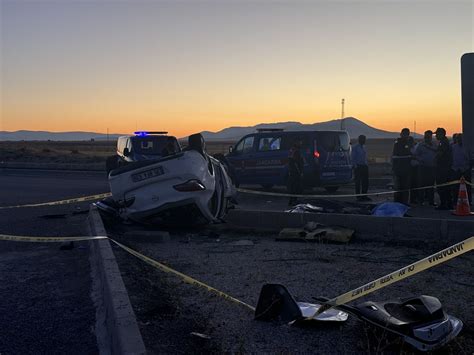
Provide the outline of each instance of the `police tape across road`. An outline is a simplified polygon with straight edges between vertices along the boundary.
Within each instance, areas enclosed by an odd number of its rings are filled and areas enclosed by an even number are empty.
[[[328,301],[314,314],[307,319],[312,319],[329,308],[347,303],[361,297],[394,283],[452,259],[470,251],[474,250],[474,237],[469,238],[404,267],[380,278],[358,287]],[[125,251],[161,271],[174,274],[187,283],[198,286],[227,300],[245,307],[250,310],[255,311],[254,307],[213,287],[184,274],[144,255],[135,250],[120,243],[106,236],[89,237],[91,236],[77,237],[33,237],[4,235],[0,234],[0,240],[30,242],[51,242],[80,241],[102,239],[108,239]]]
[[[237,188],[236,191],[247,194],[251,194],[267,196],[288,197],[311,198],[337,198],[358,197],[367,196],[388,195],[401,192],[405,192],[417,190],[421,190],[433,188],[437,188],[459,184],[461,180],[456,180],[437,185],[421,187],[403,190],[395,190],[361,194],[349,194],[329,195],[307,194],[294,194],[270,192]],[[88,201],[92,201],[102,199],[113,195],[110,193],[104,193],[69,199],[40,203],[8,206],[0,206],[0,210],[3,209],[23,208],[30,207],[51,206],[71,204]],[[465,181],[467,185],[473,185],[471,182]]]
[[[252,311],[256,311],[254,307],[238,299],[231,296],[226,293],[204,283],[171,268],[136,251],[106,236],[87,236],[65,237],[47,237],[25,236],[17,236],[0,234],[0,241],[37,242],[45,243],[54,242],[83,241],[106,239],[108,239],[125,251],[157,269],[167,273],[171,273],[180,278],[186,283],[198,286],[227,300],[245,307]]]
[[[114,243],[127,252],[148,264],[162,271],[167,273],[171,273],[177,276],[182,279],[186,283],[198,286],[225,299],[237,304],[241,305],[255,312],[255,307],[252,306],[217,289],[193,278],[171,268],[138,252],[110,238],[110,241]]]
[[[98,200],[101,199],[111,196],[111,193],[102,193],[100,194],[92,195],[69,199],[40,203],[32,204],[17,205],[9,206],[0,206],[0,209],[9,209],[18,208],[31,207],[50,206],[70,204],[88,201]]]
[[[418,273],[457,257],[474,249],[474,237],[470,237],[470,238],[444,249],[416,262],[402,268],[368,283],[329,300],[308,319],[312,319],[329,308],[347,303],[406,278],[410,277]]]
[[[331,195],[323,194],[325,195],[317,194],[293,194],[261,191],[237,188],[236,190],[241,193],[267,196],[286,197],[313,198],[342,198],[355,197],[370,196],[389,195],[397,193],[405,192],[422,190],[436,188],[445,187],[459,184],[461,180],[455,180],[445,183],[431,186],[427,186],[408,189],[402,190],[396,190],[377,192],[361,194],[345,194]],[[465,183],[469,185],[473,184],[466,181]]]

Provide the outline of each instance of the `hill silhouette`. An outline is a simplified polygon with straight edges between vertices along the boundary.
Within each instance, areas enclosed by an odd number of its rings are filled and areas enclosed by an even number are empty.
[[[272,123],[262,123],[254,126],[238,127],[229,127],[217,132],[205,131],[201,132],[206,140],[234,141],[239,139],[244,135],[256,132],[257,129],[262,128],[281,128],[287,131],[300,131],[323,130],[340,130],[341,126],[341,119],[337,119],[328,121],[310,124],[303,124],[295,121]],[[375,128],[354,117],[348,117],[344,119],[343,125],[349,134],[351,138],[355,138],[362,134],[370,138],[390,138],[390,139],[399,137],[399,132],[391,132]],[[416,135],[417,139],[419,136],[417,133]]]

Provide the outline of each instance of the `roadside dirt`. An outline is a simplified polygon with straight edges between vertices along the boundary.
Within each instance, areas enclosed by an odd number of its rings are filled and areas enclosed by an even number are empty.
[[[266,283],[280,283],[285,285],[298,301],[311,301],[313,296],[333,297],[417,260],[435,251],[430,245],[392,246],[381,243],[358,243],[356,239],[348,245],[284,242],[275,242],[272,235],[234,234],[219,235],[202,232],[196,234],[181,232],[174,234],[170,242],[158,243],[151,238],[125,238],[118,232],[113,235],[119,240],[142,253],[252,305],[256,305],[261,286]],[[185,284],[175,276],[151,268],[121,251],[116,251],[122,273],[148,347],[153,352],[188,352],[190,348],[198,352],[219,351],[237,353],[261,352],[281,353],[413,353],[412,348],[385,335],[375,334],[363,324],[353,319],[342,325],[323,325],[301,328],[292,326],[254,321],[252,313],[247,309],[218,297],[196,286]],[[426,294],[438,297],[448,313],[459,317],[465,324],[463,331],[451,344],[438,352],[452,354],[472,353],[474,349],[473,283],[472,274],[474,263],[472,256],[468,254],[379,291],[360,300],[382,300]],[[199,339],[201,346],[196,347],[193,331],[206,334],[210,340]]]

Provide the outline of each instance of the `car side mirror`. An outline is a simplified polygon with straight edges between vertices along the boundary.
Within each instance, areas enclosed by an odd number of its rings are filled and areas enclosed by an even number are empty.
[[[128,156],[130,155],[130,151],[128,147],[124,148],[123,154],[124,156]]]
[[[234,151],[233,147],[234,146],[229,146],[229,153],[233,153],[233,149]]]

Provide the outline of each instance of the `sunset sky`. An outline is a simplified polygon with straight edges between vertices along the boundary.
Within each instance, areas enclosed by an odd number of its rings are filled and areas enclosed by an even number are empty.
[[[403,125],[412,128],[416,119],[418,131],[444,126],[451,133],[461,130],[460,56],[474,50],[474,1],[264,1],[118,1],[108,0],[44,1],[1,0],[1,130],[13,131],[22,129],[59,131],[74,130],[127,133],[136,129],[167,130],[178,137],[204,130],[217,130],[230,126],[282,121],[319,122],[341,117],[341,98],[346,98],[346,115],[356,117],[377,128],[398,131]]]

